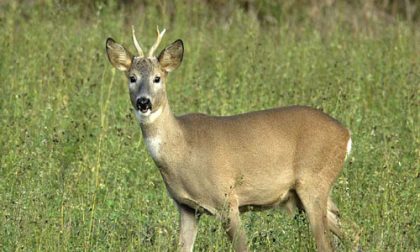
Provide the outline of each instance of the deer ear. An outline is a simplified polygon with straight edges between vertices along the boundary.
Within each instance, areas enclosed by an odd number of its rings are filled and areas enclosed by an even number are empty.
[[[106,50],[110,63],[116,68],[121,71],[127,71],[130,69],[132,61],[132,55],[121,45],[115,42],[112,38],[108,38],[106,42]]]
[[[178,68],[181,63],[183,58],[184,48],[182,40],[178,39],[163,50],[158,57],[158,60],[161,66],[166,72],[170,72]]]

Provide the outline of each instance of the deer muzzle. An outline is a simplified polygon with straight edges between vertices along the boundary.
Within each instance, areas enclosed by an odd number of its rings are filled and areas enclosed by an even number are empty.
[[[152,104],[150,98],[144,97],[139,97],[141,98],[137,98],[136,103],[136,109],[143,113],[146,113],[149,109],[151,112],[152,108]]]

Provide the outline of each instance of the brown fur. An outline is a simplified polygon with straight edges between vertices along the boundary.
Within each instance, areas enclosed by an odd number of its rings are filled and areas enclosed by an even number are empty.
[[[198,217],[196,213],[207,213],[215,215],[225,221],[227,233],[231,239],[236,251],[247,251],[246,236],[240,222],[239,212],[255,208],[266,208],[280,206],[292,211],[296,208],[302,209],[307,213],[319,251],[332,251],[327,229],[341,237],[337,218],[338,210],[329,197],[332,185],[342,169],[350,136],[349,131],[334,119],[322,112],[308,107],[296,106],[273,109],[225,117],[208,116],[203,114],[191,114],[177,117],[171,112],[165,92],[160,92],[157,98],[162,112],[154,122],[141,124],[144,140],[159,139],[159,149],[153,158],[160,171],[169,193],[176,203],[180,212],[180,244],[183,251],[191,251],[197,231]],[[153,67],[140,69],[136,63],[127,73],[139,71],[142,76],[151,76],[159,72],[170,72],[177,67],[182,59],[182,53],[179,42],[176,48],[167,47],[156,60]],[[153,85],[146,79],[141,85]],[[137,95],[130,89],[132,99]],[[159,59],[165,59],[163,67]],[[161,77],[166,81],[166,74]],[[112,50],[107,53],[112,54]]]

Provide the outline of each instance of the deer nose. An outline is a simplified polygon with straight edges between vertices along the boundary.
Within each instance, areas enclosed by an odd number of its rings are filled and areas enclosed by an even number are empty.
[[[150,108],[150,110],[152,109],[152,105],[150,99],[146,97],[141,97],[136,100],[136,108],[140,111],[144,113],[148,111]]]

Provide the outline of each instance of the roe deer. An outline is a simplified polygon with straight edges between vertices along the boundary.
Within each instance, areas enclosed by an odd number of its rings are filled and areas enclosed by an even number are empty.
[[[272,109],[231,116],[211,116],[203,114],[189,114],[181,116],[175,116],[170,109],[165,88],[168,74],[179,67],[183,58],[184,48],[182,40],[177,40],[164,49],[157,57],[153,56],[164,34],[157,29],[157,40],[146,57],[137,41],[133,26],[132,37],[139,56],[134,56],[110,37],[106,42],[106,50],[110,63],[116,68],[124,72],[128,78],[128,87],[132,106],[140,124],[145,144],[160,172],[169,194],[173,199],[179,211],[180,217],[180,229],[179,246],[182,251],[192,251],[197,232],[199,216],[203,213],[214,215],[222,219],[235,251],[247,251],[248,247],[245,233],[241,223],[239,213],[254,208],[284,207],[291,211],[297,208],[306,212],[319,251],[333,251],[329,230],[340,238],[341,234],[338,223],[338,210],[330,198],[332,185],[341,171],[346,155],[350,152],[351,144],[350,132],[336,120],[321,111],[303,106],[295,106]]]

